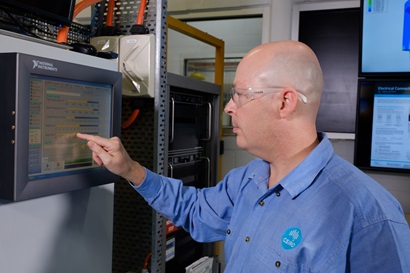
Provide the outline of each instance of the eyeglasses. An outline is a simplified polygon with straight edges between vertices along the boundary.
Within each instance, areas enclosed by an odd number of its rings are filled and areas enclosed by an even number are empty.
[[[273,86],[275,87],[259,88],[242,88],[232,87],[230,91],[230,96],[233,101],[237,106],[238,108],[257,98],[259,98],[270,93],[276,92],[280,92],[280,89],[282,89],[286,87]],[[308,98],[297,90],[294,90],[297,92],[298,96],[304,104],[308,104]]]

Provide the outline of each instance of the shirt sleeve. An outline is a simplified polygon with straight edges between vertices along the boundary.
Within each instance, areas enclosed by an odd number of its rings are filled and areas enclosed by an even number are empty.
[[[351,250],[348,264],[350,267],[349,272],[371,272],[375,273],[390,272],[401,273],[410,272],[410,243],[408,239],[410,234],[409,226],[404,223],[389,220],[385,220],[380,222],[369,225],[353,235]]]
[[[146,169],[146,177],[140,186],[135,186],[131,185],[156,211],[172,221],[175,225],[180,226],[190,233],[195,240],[202,242],[207,242],[225,240],[226,231],[233,208],[233,204],[227,190],[226,181],[223,180],[214,187],[201,189],[197,189],[193,187],[184,186],[181,180],[165,177]]]

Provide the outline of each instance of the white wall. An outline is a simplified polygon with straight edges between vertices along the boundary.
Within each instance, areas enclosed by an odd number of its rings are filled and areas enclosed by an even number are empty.
[[[88,273],[111,273],[112,255],[113,211],[113,184],[78,191],[14,203],[0,201],[0,272],[11,273],[71,273],[75,272]],[[20,52],[93,66],[116,70],[116,64],[103,60],[57,48],[6,36],[0,34],[0,52]],[[6,160],[10,155],[2,153],[2,160]]]
[[[261,43],[262,22],[261,18],[251,18],[249,19],[215,20],[209,21],[189,22],[190,25],[203,31],[217,38],[224,40],[225,44],[225,57],[242,57],[252,48]],[[168,55],[167,70],[170,72],[183,75],[184,69],[184,60],[195,58],[215,58],[215,49],[216,48],[170,29],[168,33]]]

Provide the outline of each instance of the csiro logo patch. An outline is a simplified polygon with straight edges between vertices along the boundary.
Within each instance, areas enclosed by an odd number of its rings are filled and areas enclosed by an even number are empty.
[[[288,229],[287,229],[282,236],[282,247],[286,250],[290,250],[295,248],[301,243],[302,239],[302,234],[301,230],[297,227],[292,227]]]

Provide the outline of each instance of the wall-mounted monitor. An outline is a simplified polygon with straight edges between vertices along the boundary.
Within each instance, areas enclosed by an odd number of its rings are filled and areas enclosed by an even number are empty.
[[[15,201],[55,194],[114,182],[119,179],[104,167],[98,166],[92,159],[92,154],[85,142],[75,137],[76,132],[81,132],[108,137],[120,135],[121,109],[121,74],[117,72],[34,56],[17,53],[0,53],[0,88],[2,95],[0,102],[0,143],[2,147],[2,162],[0,166],[1,179],[0,186],[0,198]]]
[[[322,67],[324,80],[323,93],[316,122],[317,130],[338,133],[354,133],[355,127],[355,113],[358,58],[360,30],[360,8],[342,8],[318,10],[312,10],[300,11],[299,16],[299,30],[298,37],[299,41],[306,43],[315,52]]]
[[[74,0],[60,0],[56,1],[48,0],[0,0],[0,5],[8,8],[12,8],[25,14],[31,14],[45,21],[47,21],[56,25],[62,24],[65,25],[71,25],[73,17],[74,9],[76,1]]]
[[[359,79],[358,84],[358,97],[355,145],[354,164],[360,168],[368,170],[393,171],[396,172],[410,172],[410,80],[401,80]]]
[[[362,33],[361,38],[361,45],[359,65],[359,76],[373,76],[390,75],[395,76],[406,75],[410,75],[410,1],[404,0],[361,0]]]

